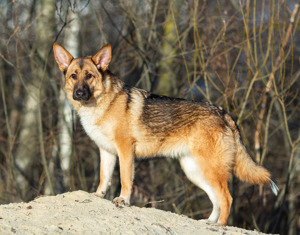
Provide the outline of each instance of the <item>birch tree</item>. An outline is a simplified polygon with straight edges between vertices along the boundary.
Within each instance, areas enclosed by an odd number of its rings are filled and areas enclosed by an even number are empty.
[[[70,165],[72,153],[72,108],[66,97],[65,93],[63,89],[61,89],[60,94],[60,109],[62,116],[60,120],[60,127],[61,127],[59,139],[60,145],[60,154],[61,158],[60,165],[63,172],[63,177],[64,187],[68,187],[70,183]],[[78,50],[79,46],[78,37],[80,25],[80,21],[77,14],[70,11],[68,16],[70,23],[66,30],[66,35],[64,45],[74,58],[78,58],[79,56]]]
[[[20,144],[18,147],[15,158],[19,170],[16,179],[22,198],[26,200],[32,194],[30,186],[30,182],[33,176],[31,167],[34,161],[41,160],[43,164],[45,174],[47,179],[51,194],[53,194],[53,189],[49,174],[46,156],[44,149],[42,123],[41,105],[44,98],[44,82],[48,79],[48,75],[46,71],[49,55],[54,40],[55,24],[55,0],[45,0],[43,1],[39,1],[36,9],[41,14],[36,26],[37,44],[36,45],[37,60],[33,62],[34,64],[34,71],[32,71],[32,76],[31,83],[26,86],[27,96],[25,102],[24,114],[19,138]],[[38,148],[41,151],[37,154],[42,158],[36,158]]]

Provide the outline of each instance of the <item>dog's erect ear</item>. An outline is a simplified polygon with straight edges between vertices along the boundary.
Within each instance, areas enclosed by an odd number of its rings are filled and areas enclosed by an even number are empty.
[[[111,60],[111,45],[109,44],[107,44],[101,48],[92,58],[93,62],[96,64],[97,68],[103,70],[101,71],[105,71],[108,67],[109,64]]]
[[[54,55],[56,61],[58,65],[60,70],[64,73],[66,72],[70,64],[73,59],[72,55],[63,47],[57,43],[54,43],[53,47]]]

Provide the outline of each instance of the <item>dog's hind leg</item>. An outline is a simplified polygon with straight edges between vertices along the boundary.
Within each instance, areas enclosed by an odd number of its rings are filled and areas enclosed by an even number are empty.
[[[220,214],[220,204],[216,193],[214,189],[209,183],[205,177],[198,164],[194,157],[190,156],[185,156],[180,158],[180,163],[183,170],[190,181],[206,192],[210,199],[213,205],[213,209],[211,214],[208,219],[210,223],[211,222],[215,223],[218,221]]]
[[[221,209],[220,215],[218,220],[218,224],[226,226],[225,225],[227,224],[227,220],[229,215],[232,202],[232,198],[229,192],[227,178],[219,181],[215,181],[215,184],[212,185],[214,188],[216,192],[218,198],[219,198]]]
[[[110,184],[111,179],[116,163],[116,156],[111,154],[100,148],[100,160],[101,158],[100,167],[100,183],[95,194],[98,196],[103,197],[104,197],[105,194],[107,189]]]
[[[180,159],[181,166],[184,171],[189,179],[196,185],[204,190],[208,195],[213,205],[213,209],[211,214],[208,219],[210,223],[211,222],[217,223],[221,225],[226,225],[230,210],[232,198],[229,192],[227,183],[228,179],[228,172],[225,165],[224,166],[219,162],[223,166],[216,166],[214,161],[211,159],[206,159],[201,157],[197,158],[197,159],[191,156],[185,156]]]

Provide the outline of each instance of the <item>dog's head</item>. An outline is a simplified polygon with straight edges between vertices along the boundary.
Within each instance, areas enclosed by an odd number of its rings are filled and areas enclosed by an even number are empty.
[[[109,64],[111,60],[111,46],[108,44],[101,48],[93,57],[89,57],[74,59],[72,55],[58,43],[54,43],[53,47],[54,55],[55,59],[58,64],[60,70],[64,73],[66,81],[65,82],[65,89],[70,100],[71,96],[75,101],[83,102],[87,102],[92,98],[96,98],[102,92],[103,86],[102,87],[103,72],[107,69]]]

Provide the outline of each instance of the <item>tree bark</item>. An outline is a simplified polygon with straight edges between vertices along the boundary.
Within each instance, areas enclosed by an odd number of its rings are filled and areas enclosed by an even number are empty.
[[[72,152],[72,119],[73,121],[72,114],[72,108],[66,97],[65,93],[63,89],[61,89],[60,94],[60,113],[61,111],[60,125],[61,129],[59,138],[60,146],[60,154],[61,158],[60,165],[63,172],[63,183],[65,188],[68,188],[70,185],[70,167]],[[64,45],[74,58],[79,58],[79,43],[78,38],[80,26],[80,22],[78,17],[76,13],[70,12],[68,16],[69,20],[73,20],[70,24],[66,29],[66,36],[65,40]]]
[[[48,78],[48,75],[45,68],[47,64],[50,50],[51,50],[54,39],[55,25],[55,0],[45,0],[43,1],[39,1],[37,9],[40,9],[41,15],[37,22],[36,34],[37,38],[36,50],[39,57],[39,61],[34,61],[34,67],[32,73],[32,82],[27,87],[27,96],[25,102],[24,116],[20,133],[19,140],[20,143],[16,152],[15,160],[19,170],[16,177],[17,184],[20,189],[21,197],[24,200],[32,198],[33,192],[30,185],[32,184],[34,177],[34,173],[32,170],[32,166],[35,160],[39,160],[40,155],[44,168],[45,174],[48,180],[48,184],[50,188],[50,193],[53,194],[53,189],[48,169],[43,140],[41,105],[43,101],[45,89],[43,85]],[[37,146],[41,146],[39,153]]]

